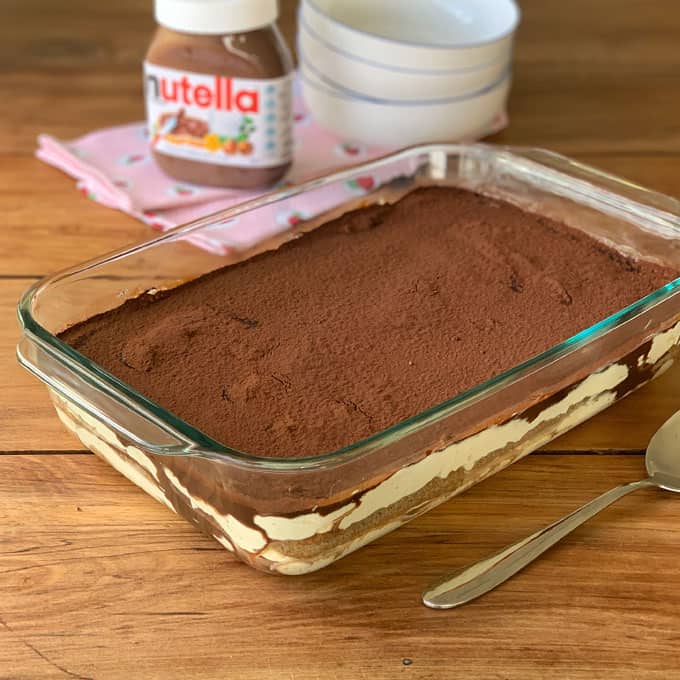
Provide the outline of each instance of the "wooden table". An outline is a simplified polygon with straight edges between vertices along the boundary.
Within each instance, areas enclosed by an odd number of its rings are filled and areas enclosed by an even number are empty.
[[[128,0],[113,2],[6,0],[0,25],[0,315],[0,678],[213,678],[273,680],[496,678],[524,680],[550,678],[680,678],[680,503],[668,494],[646,490],[627,498],[580,530],[511,582],[466,608],[447,612],[430,611],[419,604],[419,589],[443,570],[479,558],[553,520],[611,486],[642,476],[643,451],[650,435],[680,404],[680,367],[573,432],[460,497],[322,572],[303,578],[282,579],[254,573],[87,452],[59,426],[43,387],[16,366],[14,306],[21,291],[39,276],[150,235],[146,226],[77,195],[72,180],[34,159],[35,137],[42,130],[66,139],[95,128],[141,118],[140,61],[152,28],[150,3]],[[552,148],[675,196],[680,195],[680,14],[676,0],[577,0],[566,2],[522,1],[524,16],[517,43],[509,128],[492,141]],[[283,0],[283,27],[292,42],[295,3]]]

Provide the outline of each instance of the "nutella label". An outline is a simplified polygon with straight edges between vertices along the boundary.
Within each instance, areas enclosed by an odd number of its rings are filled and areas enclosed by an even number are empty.
[[[244,167],[275,167],[290,161],[292,157],[292,74],[280,78],[254,80],[193,73],[159,66],[145,61],[144,68],[147,121],[152,148],[159,152],[180,158],[214,164]]]

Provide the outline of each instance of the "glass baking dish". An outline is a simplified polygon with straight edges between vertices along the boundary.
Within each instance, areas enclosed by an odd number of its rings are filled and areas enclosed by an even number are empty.
[[[290,239],[350,209],[378,202],[393,201],[417,186],[457,185],[497,197],[563,221],[624,252],[680,269],[680,203],[547,151],[474,145],[430,145],[414,148],[286,190],[276,192],[177,229],[150,242],[122,250],[43,280],[26,292],[18,308],[23,334],[18,347],[19,362],[47,384],[60,418],[82,443],[159,501],[189,520],[249,565],[268,572],[300,574],[317,570],[410,520],[515,461],[598,412],[668,368],[680,350],[680,279],[518,366],[386,430],[334,452],[307,458],[283,459],[246,455],[214,440],[106,372],[55,337],[64,329],[146,291],[170,288]],[[251,244],[215,252],[215,230],[234,218],[252,224],[261,237]],[[305,221],[281,232],[281,214],[305,215]],[[367,190],[347,201],[346,186]],[[213,253],[201,246],[211,242]],[[370,175],[371,184],[358,180]]]

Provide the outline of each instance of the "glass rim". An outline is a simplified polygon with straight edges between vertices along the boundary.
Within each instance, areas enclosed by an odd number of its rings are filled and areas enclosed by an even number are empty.
[[[374,434],[335,450],[310,456],[282,458],[246,453],[220,443],[144,395],[71,347],[41,325],[34,317],[31,311],[33,300],[45,289],[62,280],[154,247],[165,241],[175,241],[214,222],[217,215],[226,220],[244,212],[278,202],[312,189],[347,178],[375,167],[421,153],[440,151],[452,153],[472,148],[491,149],[496,153],[539,152],[553,158],[572,162],[566,157],[539,149],[515,149],[479,144],[445,144],[417,146],[307,182],[298,186],[271,193],[178,227],[156,238],[118,250],[39,280],[24,292],[17,307],[17,315],[24,335],[47,348],[52,356],[96,389],[105,390],[109,396],[141,417],[188,444],[187,450],[166,455],[196,455],[276,471],[293,471],[342,464],[366,454],[396,439],[400,439],[436,420],[446,417],[481,400],[590,343],[659,304],[680,293],[680,276],[635,302],[540,353],[474,386]],[[618,177],[593,169],[597,177],[620,182]],[[661,194],[633,185],[637,189],[652,195]],[[640,207],[655,208],[625,199]],[[587,166],[577,163],[577,168],[591,170]]]

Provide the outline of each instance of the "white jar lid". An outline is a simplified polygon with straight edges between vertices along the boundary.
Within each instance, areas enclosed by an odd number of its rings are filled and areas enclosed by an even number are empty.
[[[155,16],[158,23],[167,28],[182,32],[204,34],[221,34],[246,32],[261,28],[275,22],[278,16],[277,0],[155,0]]]

